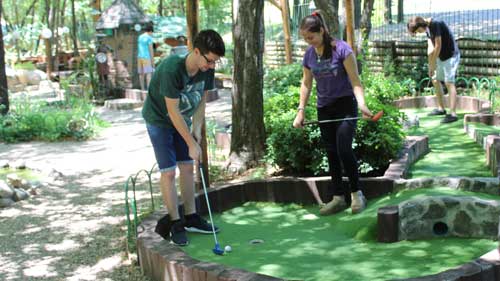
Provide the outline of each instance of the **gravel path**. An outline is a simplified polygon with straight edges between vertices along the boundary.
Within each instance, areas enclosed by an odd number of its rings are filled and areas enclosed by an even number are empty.
[[[84,142],[58,142],[54,143],[38,142],[15,144],[0,144],[0,159],[6,159],[10,161],[21,159],[26,161],[27,166],[42,170],[54,169],[64,174],[62,179],[42,188],[41,194],[16,204],[12,207],[0,210],[0,280],[148,280],[139,273],[138,267],[131,267],[124,253],[126,231],[124,211],[124,200],[123,185],[129,176],[143,169],[149,170],[155,162],[152,148],[139,110],[119,111],[99,109],[101,116],[111,124],[97,139]],[[213,118],[221,126],[229,125],[231,115],[230,92],[226,90],[219,93],[220,99],[207,104],[207,118]],[[139,197],[147,195],[139,193]]]

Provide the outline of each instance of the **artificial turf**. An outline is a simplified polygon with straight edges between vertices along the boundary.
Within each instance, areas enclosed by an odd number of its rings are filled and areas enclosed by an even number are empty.
[[[441,124],[442,116],[426,116],[431,111],[428,109],[412,109],[403,111],[410,115],[418,115],[420,123],[419,128],[412,128],[406,133],[409,135],[428,135],[429,141],[430,152],[424,156],[411,166],[409,172],[409,178],[457,176],[476,177],[493,177],[492,173],[487,167],[484,149],[465,133],[463,127],[463,119],[464,113],[458,113],[458,121],[446,124]],[[488,130],[495,131],[494,127]]]
[[[192,258],[214,262],[286,279],[297,280],[386,280],[394,278],[405,278],[433,274],[468,262],[495,248],[497,242],[486,239],[471,239],[443,238],[420,241],[404,241],[388,244],[376,242],[376,225],[377,209],[384,206],[393,205],[405,200],[419,196],[446,195],[460,196],[464,195],[499,200],[499,197],[444,188],[409,190],[370,200],[367,209],[360,214],[352,215],[349,210],[333,216],[319,217],[317,206],[302,206],[295,204],[284,205],[275,203],[251,202],[220,214],[215,214],[214,221],[222,230],[218,236],[221,246],[231,245],[233,251],[222,256],[217,256],[212,253],[214,242],[212,235],[189,234],[190,245],[183,248]],[[249,242],[255,239],[262,239],[265,243],[253,245]]]
[[[286,279],[297,280],[385,280],[397,278],[406,278],[434,274],[466,263],[495,248],[497,242],[486,239],[439,238],[420,241],[404,241],[388,244],[376,242],[376,225],[377,209],[384,206],[397,204],[402,201],[420,196],[446,195],[461,196],[465,195],[500,201],[500,197],[443,188],[431,189],[409,190],[370,200],[367,209],[360,214],[352,215],[349,210],[333,216],[319,217],[317,206],[284,205],[273,203],[251,202],[223,213],[215,215],[215,222],[223,231],[218,235],[221,246],[232,245],[233,251],[222,256],[217,256],[212,253],[214,243],[212,235],[188,235],[192,245],[182,248],[193,258],[214,262]],[[459,113],[459,121],[448,124],[440,124],[441,116],[426,116],[430,109],[418,109],[404,111],[408,114],[418,115],[420,126],[409,130],[407,135],[428,135],[431,151],[412,166],[410,172],[411,178],[445,176],[492,177],[485,163],[485,151],[463,132],[463,113]],[[481,128],[486,134],[498,132],[498,128]],[[250,244],[253,239],[260,239],[265,242],[261,244]]]

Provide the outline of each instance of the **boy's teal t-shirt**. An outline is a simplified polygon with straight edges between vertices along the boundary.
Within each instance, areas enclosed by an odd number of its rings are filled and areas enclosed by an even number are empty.
[[[172,122],[168,114],[165,101],[165,97],[179,99],[179,109],[189,127],[191,124],[191,118],[198,107],[205,91],[214,88],[214,70],[210,69],[205,72],[199,71],[194,77],[189,77],[185,64],[187,55],[171,55],[162,61],[156,69],[150,82],[148,93],[142,109],[142,114],[145,121],[149,124],[161,127],[173,128]]]
[[[148,33],[144,33],[138,37],[138,58],[145,59],[151,59],[149,49],[149,47],[152,43],[153,45],[153,39]]]

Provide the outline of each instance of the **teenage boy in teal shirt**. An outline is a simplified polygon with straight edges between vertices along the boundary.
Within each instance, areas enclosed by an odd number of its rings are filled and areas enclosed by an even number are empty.
[[[201,128],[203,123],[205,110],[206,91],[214,88],[214,71],[216,63],[225,53],[225,45],[220,35],[212,30],[203,30],[195,38],[193,44],[193,51],[185,55],[173,55],[163,60],[157,68],[152,78],[147,96],[142,111],[161,175],[160,180],[160,187],[164,203],[168,211],[168,217],[161,219],[156,230],[165,238],[169,237],[174,244],[183,246],[188,244],[187,231],[211,234],[213,229],[218,232],[218,228],[210,224],[196,213],[193,163],[201,160],[201,149],[199,143],[201,139]],[[178,209],[178,198],[175,184],[176,168],[180,168],[179,183],[183,200],[185,217],[181,218]],[[169,224],[169,233],[161,233],[161,224]]]

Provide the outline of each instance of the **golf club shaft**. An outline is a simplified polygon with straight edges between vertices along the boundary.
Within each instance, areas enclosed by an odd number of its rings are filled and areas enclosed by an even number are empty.
[[[199,163],[199,168],[201,179],[206,201],[209,214],[210,220],[212,227],[212,231],[216,245],[218,245],[219,244],[216,236],[214,223],[213,221],[210,204],[209,201],[206,187],[203,170],[201,163]]]
[[[347,118],[332,119],[326,120],[313,121],[305,122],[304,125],[321,124],[323,123],[338,122],[350,120],[357,120],[363,118],[361,117],[349,117]]]

